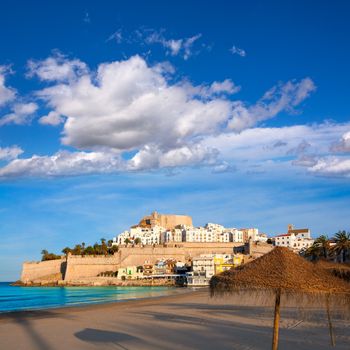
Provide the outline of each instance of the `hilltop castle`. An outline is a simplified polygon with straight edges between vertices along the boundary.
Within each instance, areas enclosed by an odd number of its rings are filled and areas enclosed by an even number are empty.
[[[137,226],[147,228],[153,228],[157,226],[165,228],[166,230],[170,230],[175,229],[176,226],[181,225],[189,226],[193,226],[191,217],[186,215],[161,214],[160,214],[155,211],[148,216],[144,216],[141,220]]]

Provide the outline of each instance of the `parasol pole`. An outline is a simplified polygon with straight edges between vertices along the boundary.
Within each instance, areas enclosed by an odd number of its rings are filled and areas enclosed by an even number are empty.
[[[281,289],[277,289],[276,291],[275,300],[274,320],[274,321],[272,349],[273,350],[277,350],[278,348],[279,325],[280,315],[280,305],[281,293]]]
[[[334,348],[335,344],[335,337],[334,335],[332,323],[330,311],[329,299],[330,295],[328,294],[327,293],[326,300],[326,304],[327,314],[329,330],[331,340],[331,344]]]

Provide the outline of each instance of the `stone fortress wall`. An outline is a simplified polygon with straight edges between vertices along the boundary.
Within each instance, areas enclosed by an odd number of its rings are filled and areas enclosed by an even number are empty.
[[[48,261],[38,262],[25,262],[22,267],[21,281],[25,283],[36,280],[45,279],[52,279],[53,275],[60,276],[61,279],[64,279],[64,274],[66,267],[66,258],[61,259]]]
[[[69,255],[67,261],[67,266],[64,281],[73,281],[80,278],[91,277],[96,277],[99,273],[109,271],[116,271],[120,265],[120,260],[117,255],[109,256],[81,256]]]
[[[79,256],[69,255],[67,259],[56,260],[40,262],[24,262],[21,281],[25,283],[43,280],[49,281],[59,274],[64,281],[73,281],[81,278],[96,277],[99,273],[109,271],[117,271],[118,268],[122,267],[143,265],[146,261],[153,264],[160,259],[174,258],[178,261],[185,262],[201,254],[220,253],[232,253],[235,246],[239,246],[239,243],[188,243],[184,242],[166,247],[161,246],[129,247],[123,247],[116,253],[112,256]]]

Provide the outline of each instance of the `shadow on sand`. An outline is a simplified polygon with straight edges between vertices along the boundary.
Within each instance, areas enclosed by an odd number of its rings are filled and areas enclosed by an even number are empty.
[[[85,329],[74,334],[77,338],[83,341],[94,343],[112,343],[118,346],[122,349],[129,349],[120,343],[131,342],[139,341],[140,339],[134,336],[132,336],[126,333],[110,331],[103,330],[90,328],[85,328]]]
[[[38,310],[32,310],[34,311],[11,312],[0,314],[0,322],[8,320],[11,320],[21,326],[29,336],[35,345],[37,350],[50,350],[51,348],[47,342],[38,332],[33,325],[33,321],[37,319],[48,318],[67,318],[65,319],[72,318],[62,313],[58,313],[54,311]]]

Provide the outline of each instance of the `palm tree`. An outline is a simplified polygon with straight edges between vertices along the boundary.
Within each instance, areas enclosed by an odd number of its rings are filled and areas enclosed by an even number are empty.
[[[350,233],[348,233],[344,230],[342,231],[338,231],[338,233],[336,233],[334,238],[335,238],[336,243],[333,249],[334,252],[341,257],[341,262],[345,262],[348,249],[350,249]]]
[[[69,255],[67,254],[71,252],[71,249],[68,247],[64,247],[66,248],[62,249],[62,254],[63,252],[66,256],[66,257]]]
[[[323,255],[324,258],[327,259],[329,250],[330,249],[330,245],[328,237],[325,235],[321,235],[315,240],[314,244],[315,244],[320,248],[321,252],[320,256],[321,255]]]
[[[41,252],[42,256],[42,261],[46,260],[49,254],[50,253],[46,250],[44,248]]]
[[[75,246],[73,250],[73,254],[76,255],[81,255],[82,251],[82,246],[79,244],[75,245]]]
[[[97,242],[96,242],[93,247],[94,249],[95,254],[98,255],[102,254],[101,247]]]
[[[307,256],[311,257],[312,262],[313,261],[317,260],[320,254],[320,248],[318,244],[314,242],[314,244],[308,248],[305,252],[305,256]]]

